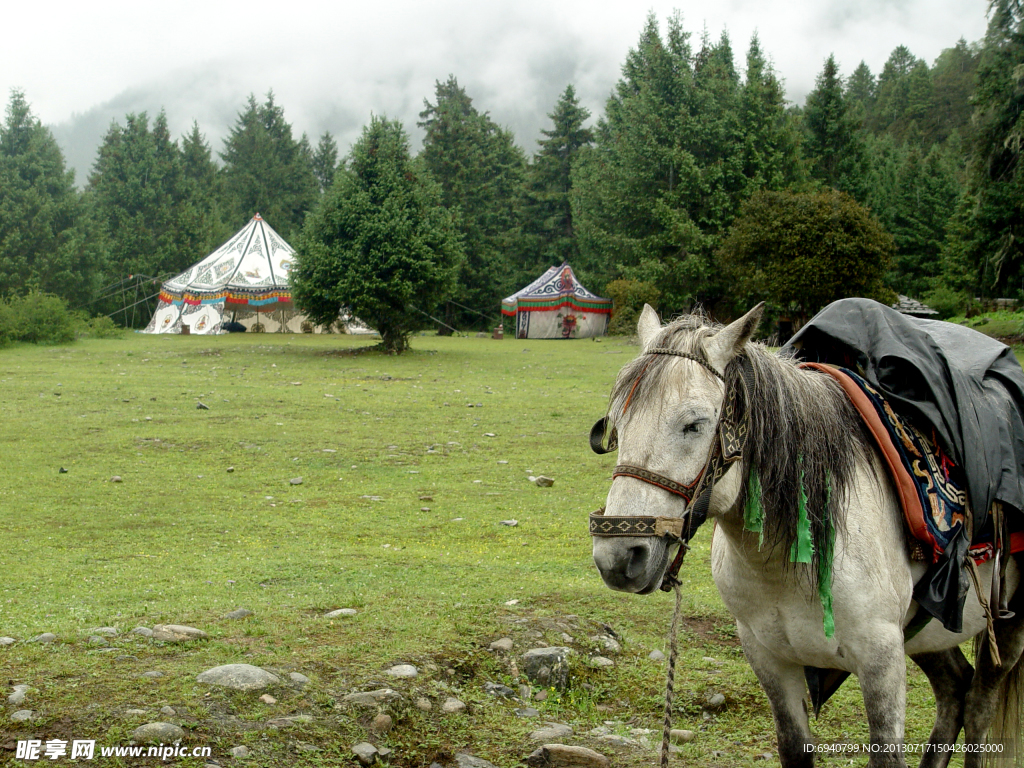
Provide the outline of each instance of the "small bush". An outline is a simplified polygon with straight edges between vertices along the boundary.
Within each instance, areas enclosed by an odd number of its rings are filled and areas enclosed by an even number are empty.
[[[124,328],[116,324],[111,318],[104,316],[83,319],[79,326],[78,333],[79,337],[94,338],[118,338],[124,335]]]
[[[650,304],[653,308],[657,309],[660,298],[660,292],[652,283],[632,280],[616,280],[607,284],[604,293],[613,300],[614,305],[613,316],[607,332],[611,335],[628,335],[634,333],[639,316],[645,304]]]
[[[11,298],[5,304],[5,310],[9,317],[8,323],[13,332],[13,340],[47,344],[65,344],[75,340],[76,318],[62,299],[48,294],[33,292],[24,296]]]
[[[926,294],[923,299],[925,304],[938,312],[940,319],[947,320],[952,317],[963,314],[968,302],[968,297],[946,286],[938,286]]]
[[[17,339],[17,324],[14,312],[8,302],[0,300],[0,347],[5,347]]]

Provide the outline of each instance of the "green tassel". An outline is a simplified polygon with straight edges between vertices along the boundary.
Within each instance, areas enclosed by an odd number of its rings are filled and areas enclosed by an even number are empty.
[[[830,521],[829,514],[831,494],[831,488],[830,477],[826,476],[826,492],[825,509],[823,518],[828,528],[828,537],[824,552],[820,553],[818,568],[819,597],[823,608],[823,626],[825,637],[830,639],[834,636],[835,628],[833,609],[832,580],[832,571],[834,554],[835,530]]]
[[[811,531],[807,511],[807,496],[804,484],[804,474],[801,468],[800,484],[798,494],[798,512],[797,537],[791,548],[791,562],[811,564],[814,551],[813,542],[811,536]],[[799,461],[802,463],[802,456]]]
[[[759,550],[762,546],[764,535],[763,527],[764,519],[764,511],[762,503],[762,491],[759,477],[756,470],[751,469],[749,485],[744,514],[744,526],[747,531],[759,533]]]

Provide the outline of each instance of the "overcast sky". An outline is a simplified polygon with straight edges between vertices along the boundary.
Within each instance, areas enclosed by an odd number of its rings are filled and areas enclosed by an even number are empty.
[[[663,22],[676,8],[682,13],[684,27],[698,39],[705,29],[713,39],[728,30],[740,69],[751,36],[756,30],[792,101],[802,104],[827,56],[834,52],[845,76],[863,59],[877,75],[894,47],[903,44],[928,63],[962,37],[973,43],[985,35],[987,0],[724,0],[712,3],[689,0],[493,0],[489,3],[455,0],[363,0],[355,2],[184,0],[171,4],[96,0],[59,7],[43,2],[19,2],[5,6],[0,54],[0,83],[5,99],[11,88],[23,89],[37,116],[53,128],[82,184],[106,127],[129,112],[166,110],[172,131],[179,136],[196,120],[216,152],[250,92],[262,98],[271,88],[297,133],[307,132],[313,142],[325,129],[333,132],[344,155],[372,112],[403,120],[419,147],[418,113],[437,82],[454,73],[479,108],[515,132],[518,144],[531,153],[559,94],[570,81],[596,119],[630,48],[635,46],[649,10]]]

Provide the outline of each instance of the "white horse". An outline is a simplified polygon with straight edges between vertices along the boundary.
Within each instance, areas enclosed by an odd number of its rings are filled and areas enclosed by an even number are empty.
[[[1017,617],[994,621],[1001,665],[993,659],[989,642],[978,642],[974,669],[959,650],[962,643],[986,632],[986,617],[973,589],[967,596],[961,635],[948,632],[934,619],[907,642],[903,632],[918,611],[911,592],[926,567],[910,558],[901,511],[887,470],[851,405],[833,379],[749,341],[761,318],[761,305],[726,327],[713,326],[699,317],[685,317],[664,327],[649,305],[639,318],[638,333],[643,352],[620,371],[601,432],[618,444],[618,465],[599,524],[606,518],[608,534],[592,527],[594,561],[609,588],[646,595],[662,586],[677,537],[660,535],[667,531],[686,539],[706,516],[713,519],[712,575],[725,604],[734,617],[743,650],[771,705],[782,766],[813,766],[815,742],[809,729],[805,673],[810,669],[858,676],[870,727],[869,767],[906,766],[907,752],[923,752],[920,766],[945,767],[962,728],[968,748],[963,765],[977,767],[998,748],[1002,766],[1018,737],[1020,691],[1018,665],[1024,643],[1024,606],[1010,600]],[[928,675],[937,701],[936,721],[924,751],[905,744],[906,654]],[[744,365],[747,435],[741,459],[714,465],[720,433]],[[1007,593],[1016,590],[1020,575],[1015,562],[1009,562],[1005,581]],[[631,524],[658,529],[653,535],[631,535]],[[989,584],[991,564],[981,567],[981,583]],[[793,558],[801,545],[811,557]]]

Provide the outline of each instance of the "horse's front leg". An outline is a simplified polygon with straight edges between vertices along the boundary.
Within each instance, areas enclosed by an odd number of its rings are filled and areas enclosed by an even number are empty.
[[[745,654],[769,700],[776,728],[780,761],[783,768],[814,768],[814,741],[809,728],[805,689],[804,667],[785,662],[772,654],[754,638],[752,633],[737,621],[738,634]]]
[[[911,657],[927,676],[931,685],[936,703],[936,717],[926,750],[921,759],[919,768],[946,768],[952,755],[951,745],[955,743],[963,726],[965,697],[971,685],[974,671],[958,646],[942,651],[917,654]]]
[[[902,632],[898,626],[888,625],[877,626],[866,636],[872,638],[866,654],[857,654],[862,660],[858,674],[868,720],[871,745],[872,749],[867,768],[906,768],[906,763],[903,751],[905,723],[906,691],[906,669]]]

